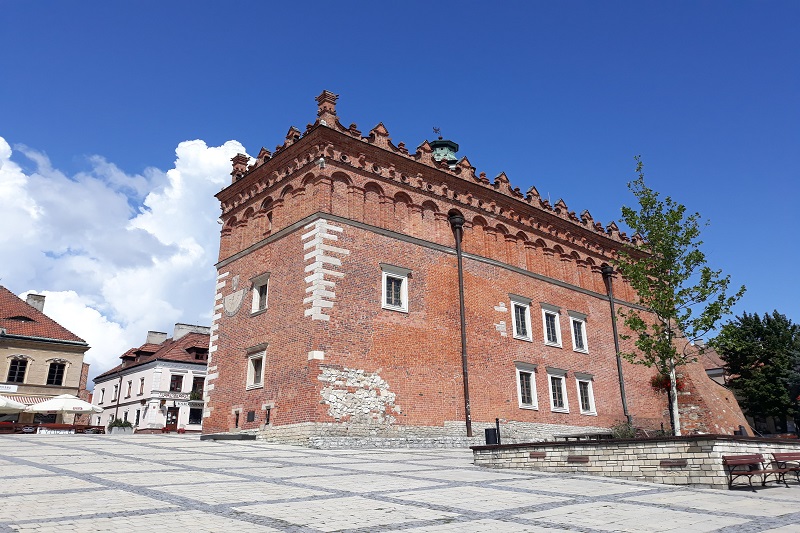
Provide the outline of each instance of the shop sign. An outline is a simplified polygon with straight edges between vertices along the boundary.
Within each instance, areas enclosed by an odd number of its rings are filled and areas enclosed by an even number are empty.
[[[18,389],[18,385],[4,384],[0,384],[0,392],[17,392]]]
[[[43,427],[39,427],[37,433],[40,434],[74,434],[76,430],[72,429],[56,429]]]

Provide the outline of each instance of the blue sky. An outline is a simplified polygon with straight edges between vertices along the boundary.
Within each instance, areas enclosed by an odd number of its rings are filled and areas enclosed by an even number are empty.
[[[345,125],[355,122],[364,133],[382,121],[394,140],[415,148],[438,127],[478,169],[492,177],[504,171],[522,191],[535,184],[540,193],[606,223],[619,219],[621,205],[634,203],[625,183],[635,178],[633,157],[641,153],[649,186],[701,213],[711,224],[703,233],[708,260],[749,288],[736,313],[778,310],[800,323],[797,225],[800,190],[800,4],[796,2],[431,2],[383,3],[353,2],[1,2],[0,21],[0,135],[9,147],[0,189],[0,204],[11,206],[0,218],[7,227],[26,228],[0,237],[2,246],[25,246],[23,261],[0,265],[0,282],[16,292],[51,291],[50,312],[79,317],[70,304],[95,317],[72,326],[94,346],[94,370],[101,372],[128,346],[142,343],[146,329],[168,330],[174,321],[209,322],[217,234],[214,195],[227,177],[223,164],[241,144],[251,155],[280,143],[291,124],[301,129],[315,118],[315,96],[325,88],[340,95],[338,113]],[[145,295],[119,278],[145,282],[180,263],[179,273]],[[138,318],[127,309],[153,309]],[[194,256],[193,267],[180,262]]]

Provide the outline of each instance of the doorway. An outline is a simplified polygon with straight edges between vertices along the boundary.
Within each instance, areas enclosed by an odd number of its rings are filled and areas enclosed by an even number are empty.
[[[166,421],[165,426],[170,431],[177,431],[178,427],[178,419],[180,408],[176,407],[168,408],[166,417]]]

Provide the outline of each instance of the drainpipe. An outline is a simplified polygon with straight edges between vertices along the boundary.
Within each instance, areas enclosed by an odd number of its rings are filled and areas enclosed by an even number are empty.
[[[459,212],[454,212],[448,215],[448,220],[454,233],[456,244],[458,271],[460,314],[461,344],[461,352],[464,396],[466,429],[468,438],[473,436],[469,393],[466,332],[464,290],[462,250],[461,246],[464,218]]]
[[[628,410],[623,373],[620,351],[619,341],[613,292],[613,279],[614,269],[609,265],[603,265],[601,270],[607,291],[608,298],[610,306],[613,336],[615,348],[618,374],[623,411],[628,423],[632,425],[632,418]]]

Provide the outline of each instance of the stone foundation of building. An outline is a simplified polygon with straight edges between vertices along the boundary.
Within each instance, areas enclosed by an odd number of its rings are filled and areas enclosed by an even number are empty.
[[[258,440],[272,443],[291,444],[323,449],[340,448],[463,448],[485,444],[485,428],[496,428],[495,424],[485,423],[473,423],[473,437],[467,437],[464,421],[448,421],[442,426],[386,426],[340,423],[304,423],[276,426],[270,426],[245,432],[256,434]],[[501,442],[507,444],[554,439],[556,435],[563,435],[608,432],[608,428],[513,422],[500,423]]]

